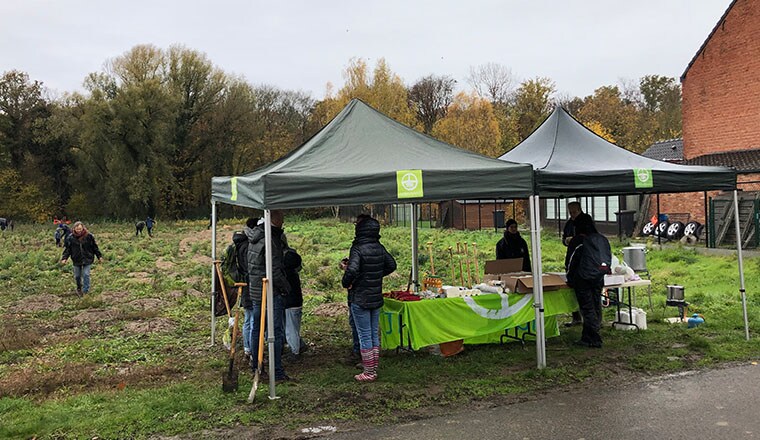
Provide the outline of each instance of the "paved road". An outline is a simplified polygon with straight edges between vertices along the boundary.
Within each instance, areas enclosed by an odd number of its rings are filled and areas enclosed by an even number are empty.
[[[328,440],[351,439],[412,439],[416,440],[441,439],[554,439],[571,440],[614,439],[618,440],[705,439],[733,440],[738,439],[760,439],[760,365],[743,365],[738,367],[668,376],[628,385],[601,389],[595,388],[551,394],[538,400],[484,410],[461,413],[405,424],[382,427],[365,431],[339,432],[326,436]]]

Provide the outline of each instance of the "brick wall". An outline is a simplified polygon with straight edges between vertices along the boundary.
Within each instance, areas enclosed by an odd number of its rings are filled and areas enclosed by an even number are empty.
[[[721,24],[715,31],[682,80],[684,157],[688,159],[710,153],[760,148],[760,0],[737,0]]]

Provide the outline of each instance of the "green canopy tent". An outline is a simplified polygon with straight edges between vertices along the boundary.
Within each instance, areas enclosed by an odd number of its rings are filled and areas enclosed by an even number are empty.
[[[740,238],[735,170],[722,167],[688,166],[669,163],[647,158],[626,150],[601,138],[572,117],[558,105],[553,112],[532,134],[511,150],[498,158],[506,161],[531,164],[534,168],[535,196],[531,199],[536,223],[539,218],[539,198],[638,194],[647,193],[672,193],[717,190],[733,190],[736,234]],[[741,298],[743,307],[746,339],[750,339],[748,323],[741,243],[737,240]],[[534,250],[535,273],[541,273],[540,232]]]
[[[369,203],[415,203],[463,198],[526,198],[533,193],[533,171],[531,165],[510,163],[457,148],[416,131],[391,119],[359,100],[354,99],[330,122],[309,140],[286,156],[249,174],[212,178],[212,258],[216,259],[216,202],[265,210],[266,243],[271,244],[270,210],[283,209],[349,205]],[[417,281],[417,223],[413,214],[411,225],[412,241],[413,281]],[[267,277],[271,280],[271,246],[266,246]],[[274,393],[274,375],[270,375],[270,393]],[[212,342],[214,337],[214,317],[212,300]],[[267,311],[271,316],[273,308],[270,296]],[[273,334],[273,321],[269,319],[269,335]],[[270,357],[270,371],[274,371],[274,358]],[[270,339],[270,352],[275,343]]]

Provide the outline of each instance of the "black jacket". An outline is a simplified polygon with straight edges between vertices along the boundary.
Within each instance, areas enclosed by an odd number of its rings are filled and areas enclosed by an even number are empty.
[[[248,258],[247,254],[248,246],[248,237],[242,231],[237,231],[233,233],[232,240],[236,250],[237,263],[238,267],[237,269],[239,273],[245,277],[244,280],[248,280]],[[253,305],[248,294],[248,285],[242,288],[241,305],[245,308],[251,309]]]
[[[284,252],[283,260],[286,276],[289,282],[290,290],[285,299],[285,309],[289,308],[302,307],[303,303],[303,298],[301,286],[301,282],[299,273],[302,265],[302,258],[293,248],[287,248]]]
[[[379,241],[380,237],[379,233],[380,227],[378,220],[369,218],[356,225],[355,231],[356,235],[351,247],[348,264],[342,279],[342,286],[349,289],[348,294],[348,301],[367,309],[375,309],[383,306],[382,278],[396,270],[396,262]]]
[[[497,242],[496,249],[496,259],[523,258],[523,263],[522,270],[526,272],[531,272],[532,270],[529,253],[526,241],[518,234],[510,234],[506,229],[503,238]]]
[[[102,258],[102,255],[99,249],[94,236],[89,233],[80,240],[76,238],[73,234],[66,236],[64,243],[64,248],[61,260],[65,260],[71,258],[73,264],[78,266],[91,265],[94,261],[94,257]]]
[[[244,232],[249,241],[247,255],[249,281],[248,298],[244,304],[250,299],[250,304],[261,304],[262,286],[262,278],[266,277],[265,242],[264,224],[261,224],[252,229],[245,226]],[[288,246],[284,231],[280,228],[272,227],[272,276],[268,288],[274,287],[274,294],[285,295],[289,292],[290,288],[285,272],[283,262],[283,252]]]

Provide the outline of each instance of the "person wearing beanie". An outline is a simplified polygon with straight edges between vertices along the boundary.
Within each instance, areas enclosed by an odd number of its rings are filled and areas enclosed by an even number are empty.
[[[520,235],[518,231],[517,222],[513,219],[509,219],[506,224],[503,238],[497,242],[496,249],[496,259],[502,259],[523,258],[522,272],[531,272],[532,270],[530,258],[526,241]]]
[[[71,232],[64,240],[64,248],[60,263],[64,265],[70,257],[73,264],[73,271],[77,289],[77,295],[81,296],[89,292],[90,286],[90,269],[96,256],[99,262],[102,261],[102,255],[99,249],[94,236],[90,233],[81,221],[77,221],[73,226]]]

